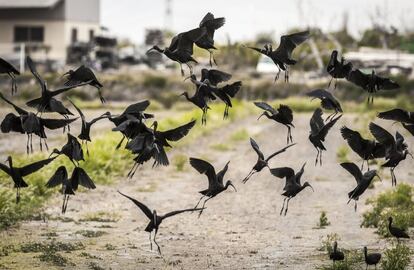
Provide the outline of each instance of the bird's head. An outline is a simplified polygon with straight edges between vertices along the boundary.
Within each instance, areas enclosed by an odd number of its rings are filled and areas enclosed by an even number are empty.
[[[72,70],[70,70],[68,71],[61,76],[62,77],[66,76],[70,76],[75,72]]]
[[[367,254],[368,250],[366,246],[365,245],[363,249],[365,254]]]
[[[380,179],[381,182],[382,180],[378,173],[377,174],[377,170],[369,170],[371,171],[367,171],[364,175],[366,177],[371,180],[372,179],[376,176]]]
[[[148,50],[147,51],[146,53],[148,53],[154,50],[159,52],[162,53],[165,51],[163,50],[156,45],[155,45]]]
[[[269,117],[269,113],[268,115],[267,111],[265,111],[258,117],[257,121],[258,120],[263,116]]]
[[[191,74],[191,75],[185,78],[184,81],[189,80],[187,79],[196,80],[197,79],[195,74]]]
[[[389,224],[391,224],[393,222],[393,218],[392,217],[388,217]]]
[[[228,180],[226,183],[225,188],[227,189],[230,185],[237,193],[237,190],[233,184],[232,181]]]
[[[8,162],[11,168],[12,164],[12,157],[10,156],[9,155],[5,161],[6,162]]]
[[[337,58],[338,54],[338,51],[337,50],[333,50],[331,55],[333,59],[334,58]]]
[[[111,117],[111,115],[112,117],[111,112],[108,111],[104,113],[100,116],[105,117],[103,116],[107,117]]]
[[[309,184],[310,183],[306,181],[305,183],[304,181],[303,188],[309,187],[312,189],[313,193],[314,191],[313,187]]]
[[[150,127],[153,127],[154,131],[156,131],[158,127],[158,122],[156,121],[154,121],[151,125]]]
[[[62,153],[56,148],[54,148],[49,156],[49,159],[52,155],[57,154],[55,155],[59,155]]]
[[[337,249],[337,244],[338,246],[337,241],[334,241],[333,246],[334,251],[338,250]]]
[[[181,93],[179,96],[186,96],[184,97],[188,98],[188,93],[186,92]]]

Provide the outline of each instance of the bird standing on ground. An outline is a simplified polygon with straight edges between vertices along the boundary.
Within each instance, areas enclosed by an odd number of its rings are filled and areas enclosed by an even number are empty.
[[[390,234],[396,238],[399,243],[399,239],[402,238],[408,239],[410,238],[409,236],[404,229],[399,228],[392,225],[393,221],[393,219],[394,218],[390,217],[388,219],[388,227]]]
[[[92,86],[96,88],[97,88],[99,96],[101,103],[105,103],[105,100],[103,96],[102,97],[101,88],[104,86],[99,82],[94,73],[90,68],[83,65],[75,70],[70,70],[64,74],[63,75],[63,76],[67,76],[67,81],[63,84],[66,86],[76,86],[82,83],[87,83]]]
[[[39,170],[54,160],[54,158],[47,159],[38,161],[27,165],[23,167],[15,167],[13,164],[13,160],[11,156],[8,156],[7,160],[6,160],[9,164],[9,166],[0,163],[0,169],[2,170],[11,177],[14,183],[14,188],[16,188],[16,203],[19,203],[20,199],[20,189],[28,187],[28,184],[24,181],[23,177],[27,176]]]
[[[339,251],[337,247],[338,245],[336,240],[333,245],[333,249],[332,250],[329,254],[329,258],[333,261],[333,265],[335,269],[335,262],[338,261],[343,261],[345,257],[343,252]]]
[[[329,131],[342,116],[342,115],[335,118],[332,118],[329,122],[325,124],[322,118],[322,110],[318,107],[314,112],[310,121],[310,128],[311,126],[310,134],[308,138],[313,145],[317,151],[317,154],[315,162],[315,167],[319,161],[320,165],[322,165],[322,151],[327,151],[323,143]]]
[[[274,109],[273,107],[268,104],[264,102],[254,102],[255,105],[260,108],[264,110],[266,110],[259,116],[258,121],[263,115],[268,118],[273,120],[286,126],[288,130],[287,137],[287,144],[289,144],[289,142],[293,142],[293,139],[291,133],[291,128],[294,128],[293,121],[293,113],[290,107],[286,105],[280,104],[278,109]]]
[[[334,113],[333,113],[327,117],[325,121],[327,121],[331,118],[334,118],[338,113],[342,113],[343,111],[339,102],[331,93],[323,89],[317,89],[308,93],[307,95],[313,99],[317,98],[321,100],[321,107],[327,110],[334,110]]]
[[[285,152],[290,147],[295,145],[296,144],[292,144],[285,147],[270,155],[266,158],[264,156],[258,145],[254,139],[250,137],[250,143],[253,149],[256,153],[258,157],[258,160],[249,173],[241,182],[246,183],[250,178],[252,176],[256,173],[261,171],[263,168],[267,167],[270,169],[268,164],[269,160],[281,153]]]
[[[228,180],[224,185],[224,176],[228,170],[228,166],[229,162],[227,162],[223,169],[216,174],[215,169],[209,162],[200,159],[194,158],[190,158],[190,162],[191,166],[195,169],[201,174],[205,174],[207,177],[209,182],[208,189],[199,192],[202,196],[195,207],[195,209],[197,208],[203,198],[208,197],[208,198],[204,200],[202,208],[203,209],[205,205],[208,201],[224,191],[231,185],[236,192],[238,192],[230,180]],[[199,216],[202,214],[203,210],[201,210]]]
[[[295,174],[294,169],[287,167],[283,167],[270,169],[270,172],[275,176],[279,178],[286,178],[284,189],[283,187],[284,193],[281,194],[285,197],[280,214],[281,216],[284,209],[284,215],[287,215],[289,201],[293,198],[305,188],[310,187],[313,192],[313,187],[307,181],[301,186],[301,178],[304,172],[304,168],[306,164],[306,161],[299,172]],[[286,206],[284,205],[286,201]]]
[[[381,254],[379,253],[372,253],[368,254],[368,250],[366,246],[364,248],[364,256],[366,265],[366,269],[368,269],[368,266],[373,265],[375,265],[375,269],[377,269],[377,265],[381,259]]]
[[[292,58],[292,53],[295,48],[308,39],[310,35],[309,31],[304,31],[287,35],[281,36],[279,47],[273,51],[271,44],[266,44],[263,49],[252,47],[246,47],[252,49],[272,59],[272,60],[279,70],[275,78],[276,82],[282,69],[285,73],[285,82],[289,81],[289,65],[294,65],[298,62]]]
[[[0,74],[5,74],[7,75],[11,78],[12,82],[11,93],[13,95],[17,92],[17,88],[16,75],[20,75],[20,73],[15,67],[5,60],[1,58],[0,59]]]
[[[368,171],[363,174],[362,173],[358,166],[353,163],[346,162],[340,164],[343,168],[349,172],[355,178],[357,185],[353,190],[348,193],[349,200],[348,201],[348,205],[351,200],[355,200],[355,212],[357,209],[357,202],[359,198],[366,190],[370,185],[374,177],[376,176],[381,180],[376,170],[372,170]]]
[[[335,79],[335,84],[334,88],[336,88],[337,84],[337,80],[340,79],[347,78],[349,74],[352,70],[353,66],[351,62],[346,63],[344,57],[343,58],[342,56],[340,61],[338,61],[338,52],[337,50],[333,50],[331,54],[330,60],[327,66],[327,71],[332,77],[330,81],[329,80],[328,88],[329,88],[333,79]]]
[[[212,13],[208,12],[204,17],[200,23],[199,26],[200,28],[204,28],[206,29],[206,33],[199,39],[195,41],[196,45],[199,47],[208,51],[210,55],[210,59],[209,62],[211,67],[212,65],[212,59],[217,66],[217,64],[213,54],[213,50],[214,50],[218,49],[214,46],[214,34],[216,30],[222,27],[225,23],[225,18],[223,17],[217,18],[216,19]]]
[[[400,122],[406,130],[410,132],[410,134],[414,136],[414,112],[409,112],[405,110],[397,108],[387,111],[378,113],[378,118],[389,120],[392,120],[396,122]]]
[[[194,208],[175,211],[170,212],[164,215],[158,215],[156,210],[151,211],[146,205],[131,197],[124,194],[119,191],[118,192],[118,193],[132,201],[147,217],[150,221],[145,229],[145,231],[149,233],[149,236],[151,251],[152,249],[151,232],[155,230],[153,240],[156,245],[157,245],[159,254],[161,255],[161,249],[156,240],[157,232],[158,234],[159,227],[163,220],[170,217],[186,212],[200,211],[204,209],[202,208]]]

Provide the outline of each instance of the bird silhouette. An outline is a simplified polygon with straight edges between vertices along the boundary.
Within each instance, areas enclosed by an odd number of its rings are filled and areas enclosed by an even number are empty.
[[[320,165],[322,165],[322,151],[327,151],[323,143],[329,131],[342,116],[342,114],[335,118],[333,118],[325,124],[322,118],[322,110],[318,107],[314,112],[310,120],[310,126],[311,130],[308,138],[313,145],[317,151],[317,154],[315,162],[315,167],[319,161]]]
[[[256,153],[258,157],[258,160],[249,173],[241,182],[246,183],[250,178],[252,176],[256,173],[261,171],[263,168],[267,167],[270,169],[268,164],[269,160],[281,153],[285,152],[287,149],[296,144],[292,144],[285,147],[278,151],[273,153],[266,158],[265,159],[264,155],[260,149],[259,146],[253,138],[250,138],[250,143],[253,149]]]
[[[312,97],[312,100],[316,98],[320,99],[321,101],[321,107],[327,110],[332,110],[335,112],[333,113],[327,117],[325,121],[327,121],[331,118],[334,118],[338,113],[342,113],[343,111],[339,102],[331,93],[323,89],[317,89],[312,91],[307,94],[308,96]]]
[[[145,101],[140,101],[127,106],[126,108],[121,114],[117,115],[111,115],[108,119],[116,126],[118,126],[124,122],[130,119],[129,116],[133,116],[137,119],[142,120],[149,119],[154,117],[154,115],[152,114],[145,113],[145,111],[151,103],[147,100],[143,100]]]
[[[357,209],[357,202],[359,198],[366,190],[370,185],[374,177],[376,176],[381,180],[380,176],[378,175],[376,170],[372,170],[368,171],[363,174],[357,165],[353,163],[347,162],[346,162],[339,164],[346,170],[355,178],[357,185],[353,190],[348,193],[349,200],[348,201],[348,205],[351,200],[355,200],[355,204],[354,208],[356,212]]]
[[[199,25],[200,28],[205,28],[206,32],[202,37],[195,41],[195,44],[199,47],[208,51],[210,55],[210,59],[209,62],[211,67],[212,65],[212,59],[217,66],[217,64],[213,54],[213,50],[214,50],[218,49],[214,46],[214,34],[216,30],[222,27],[225,23],[225,18],[223,17],[217,18],[216,19],[212,13],[208,12],[203,18]]]
[[[81,145],[75,137],[69,133],[67,135],[67,143],[59,150],[55,148],[52,152],[50,156],[54,155],[55,153],[58,157],[60,155],[64,155],[69,158],[69,160],[73,163],[75,167],[79,167],[79,161],[84,161],[84,157],[82,147]]]
[[[225,106],[224,112],[223,119],[227,119],[228,115],[229,108],[232,107],[231,97],[233,99],[240,89],[242,85],[242,81],[238,81],[231,84],[228,84],[222,87],[211,87],[212,91],[218,98],[224,102]]]
[[[369,95],[368,98],[368,103],[373,103],[374,96],[378,91],[383,90],[394,90],[400,88],[399,84],[390,79],[382,77],[376,75],[375,70],[372,70],[371,74],[365,74],[358,69],[351,71],[348,76],[347,80],[367,91]]]
[[[190,158],[190,163],[193,168],[197,170],[200,174],[204,174],[207,176],[209,183],[208,188],[199,192],[202,195],[197,204],[194,208],[196,209],[200,203],[203,198],[207,197],[203,203],[202,209],[204,209],[205,205],[208,201],[224,191],[230,186],[237,192],[235,187],[229,179],[224,185],[224,177],[228,169],[229,162],[227,162],[223,169],[217,173],[216,172],[214,167],[208,162],[200,159],[194,158]],[[200,217],[203,211],[204,210],[200,210],[199,217]]]
[[[406,144],[403,136],[397,131],[395,138],[386,130],[375,123],[371,122],[369,126],[370,131],[377,141],[384,145],[386,150],[385,151],[385,155],[386,163],[382,164],[381,167],[389,167],[392,179],[392,185],[395,186],[397,185],[397,181],[396,177],[394,173],[395,168],[399,165],[400,162],[406,159],[407,155],[413,157],[407,148],[408,148],[407,144]]]
[[[190,62],[199,63],[192,57],[193,53],[193,45],[207,33],[207,29],[204,27],[200,28],[196,28],[186,32],[180,33],[172,38],[170,45],[164,49],[162,49],[155,45],[146,52],[148,53],[153,50],[155,50],[163,54],[173,61],[178,62],[180,66],[182,76],[184,76],[184,72],[181,64],[186,64],[190,70],[191,75],[192,73],[192,66],[189,64]]]
[[[335,270],[335,262],[338,261],[343,261],[345,257],[343,252],[342,252],[338,250],[338,245],[336,240],[333,245],[333,249],[332,250],[329,254],[329,259],[333,261],[333,267]]]
[[[203,68],[201,71],[201,82],[206,83],[208,82],[208,85],[212,86],[216,86],[220,83],[228,81],[232,78],[232,75],[228,73],[215,69],[207,69]]]
[[[252,47],[246,47],[252,49],[272,59],[272,60],[279,70],[275,78],[276,82],[282,69],[285,73],[285,82],[288,82],[289,78],[289,65],[294,65],[298,62],[292,58],[292,53],[295,48],[308,39],[310,35],[309,31],[302,31],[304,32],[299,32],[287,35],[281,36],[279,47],[273,51],[271,44],[266,44],[263,49]]]
[[[99,96],[101,103],[105,103],[105,100],[103,96],[102,97],[101,88],[104,86],[99,82],[94,73],[90,68],[83,65],[82,65],[75,70],[70,70],[64,74],[63,75],[63,76],[67,76],[67,81],[63,84],[66,86],[76,86],[82,83],[87,83],[92,86],[96,88],[97,88]]]
[[[286,126],[288,130],[287,137],[287,144],[289,144],[289,142],[293,142],[293,139],[291,133],[291,128],[294,128],[293,121],[293,113],[290,107],[286,105],[280,104],[278,109],[274,109],[273,107],[268,104],[264,102],[254,102],[255,105],[260,108],[264,110],[266,110],[259,116],[259,120],[263,115],[270,119],[271,119]]]
[[[334,88],[336,88],[337,84],[337,80],[340,79],[347,78],[349,74],[352,70],[353,66],[351,62],[346,62],[343,56],[339,62],[338,60],[338,52],[337,50],[333,50],[331,54],[330,60],[327,66],[327,71],[331,76],[332,77],[330,81],[329,80],[328,88],[329,88],[333,79],[335,79],[335,84]]]
[[[159,228],[160,224],[166,219],[173,216],[186,212],[200,211],[204,208],[194,208],[175,211],[170,212],[164,215],[158,215],[156,210],[151,211],[146,205],[133,198],[118,191],[118,193],[132,201],[146,216],[150,221],[144,230],[149,233],[149,236],[151,251],[152,249],[151,232],[154,231],[154,235],[153,240],[156,245],[157,245],[159,254],[161,255],[161,249],[156,240],[156,238]]]
[[[17,92],[17,88],[16,75],[20,75],[20,72],[11,64],[2,58],[0,58],[0,74],[4,74],[8,75],[11,79],[12,82],[11,93],[13,95]]]
[[[344,126],[340,129],[342,136],[347,142],[351,149],[363,159],[361,167],[362,172],[364,165],[365,160],[369,171],[369,160],[385,157],[385,146],[377,141],[365,139],[361,136],[359,132],[350,129]]]
[[[391,120],[395,121],[396,122],[400,122],[406,130],[410,132],[411,135],[414,135],[414,113],[401,109],[398,108],[387,111],[378,113],[378,117],[382,119]]]
[[[366,269],[368,269],[368,266],[373,265],[375,266],[375,269],[377,269],[377,265],[381,259],[381,254],[379,253],[372,253],[368,254],[368,250],[366,246],[364,248],[364,256],[366,265]]]
[[[407,239],[411,238],[409,236],[404,229],[399,228],[392,225],[393,221],[393,219],[394,218],[390,217],[388,219],[388,228],[390,233],[393,237],[397,238],[398,243],[400,239],[403,238]]]
[[[287,167],[283,167],[270,169],[271,174],[279,178],[286,178],[285,182],[285,186],[284,186],[282,195],[285,196],[280,214],[282,215],[284,209],[284,215],[287,215],[289,201],[293,198],[304,189],[309,186],[313,192],[313,187],[307,181],[301,184],[301,178],[304,172],[304,168],[306,164],[306,161],[299,172],[295,174],[294,169]],[[285,205],[286,202],[286,207]]]
[[[0,169],[10,176],[14,183],[14,188],[16,188],[16,203],[20,203],[20,189],[28,187],[28,184],[24,181],[24,177],[36,172],[54,160],[54,158],[51,158],[35,162],[22,167],[16,167],[14,166],[12,157],[9,155],[6,161],[10,164],[8,166],[4,164],[0,163]]]

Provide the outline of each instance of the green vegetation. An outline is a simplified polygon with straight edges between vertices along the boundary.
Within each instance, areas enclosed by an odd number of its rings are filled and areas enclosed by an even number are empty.
[[[49,242],[31,242],[25,243],[20,246],[19,251],[26,253],[49,252],[53,252],[51,253],[62,251],[69,252],[84,249],[84,245],[80,242],[68,243],[66,243],[53,240]]]
[[[44,252],[38,256],[39,260],[45,262],[49,263],[53,265],[61,267],[70,266],[75,266],[75,264],[71,262],[66,258],[61,255],[61,254],[47,251],[49,252]]]
[[[382,260],[381,261],[381,265],[383,270],[401,270],[408,269],[408,267],[411,261],[412,252],[408,246],[401,244],[397,244],[395,247],[387,249],[383,254]]]
[[[120,217],[120,215],[116,213],[112,212],[98,211],[99,212],[89,213],[85,214],[84,217],[79,220],[81,222],[86,222],[90,221],[95,222],[106,222],[104,223],[111,222],[115,222],[119,221]]]
[[[230,139],[234,141],[244,141],[249,139],[249,135],[248,131],[244,128],[242,128],[232,134],[231,133]]]
[[[317,228],[322,229],[331,224],[329,221],[325,211],[322,211],[320,215],[319,220],[317,224]]]
[[[80,230],[75,232],[75,234],[78,234],[83,236],[84,237],[89,238],[93,238],[100,237],[108,233],[104,231],[103,231],[83,230]]]
[[[175,154],[172,159],[172,163],[178,172],[180,172],[184,170],[184,168],[188,161],[188,157],[186,155],[182,154]]]
[[[117,248],[115,246],[109,243],[108,242],[105,246],[105,249],[108,250],[114,250]]]
[[[325,251],[329,253],[333,251],[332,246],[335,241],[339,242],[341,239],[337,233],[333,233],[326,235],[327,236],[322,239],[322,241],[321,248],[320,246],[319,251]]]
[[[397,186],[397,187],[382,193],[373,199],[369,199],[365,202],[373,207],[373,208],[363,214],[363,222],[360,226],[377,228],[377,233],[384,237],[389,237],[388,226],[388,217],[392,216],[394,225],[405,229],[409,227],[414,227],[414,202],[413,200],[414,190],[413,186],[402,183]]]
[[[348,155],[350,151],[350,149],[347,145],[343,144],[337,148],[337,154],[336,152],[337,160],[340,163],[346,162],[349,162]]]
[[[212,144],[210,147],[214,150],[221,151],[219,152],[224,152],[229,151],[233,149],[234,148],[230,146],[229,143],[220,143],[216,144]]]
[[[90,268],[88,269],[95,270],[104,270],[106,269],[100,266],[95,262],[89,262],[88,267]]]

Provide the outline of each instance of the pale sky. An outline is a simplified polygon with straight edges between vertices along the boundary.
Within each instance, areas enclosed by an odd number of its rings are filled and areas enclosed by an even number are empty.
[[[217,17],[226,17],[226,24],[216,33],[216,40],[224,42],[229,35],[232,41],[237,41],[254,38],[259,32],[272,32],[276,38],[290,28],[295,27],[305,28],[309,26],[317,26],[327,31],[339,29],[343,22],[343,15],[346,11],[349,15],[348,25],[352,35],[357,35],[372,25],[371,17],[375,17],[378,22],[390,26],[392,25],[403,31],[407,28],[414,29],[414,0],[281,0],[170,0],[173,14],[170,28],[175,32],[181,32],[197,27],[203,16],[210,11]],[[152,28],[163,28],[166,24],[165,14],[166,0],[101,0],[101,23],[109,28],[111,32],[120,37],[126,37],[141,44],[144,38],[145,29]],[[376,10],[381,11],[378,17]]]

